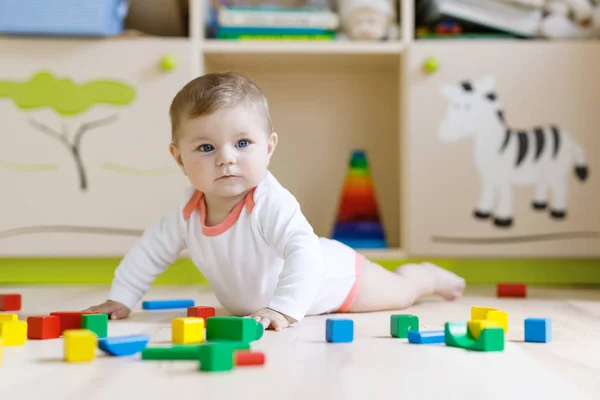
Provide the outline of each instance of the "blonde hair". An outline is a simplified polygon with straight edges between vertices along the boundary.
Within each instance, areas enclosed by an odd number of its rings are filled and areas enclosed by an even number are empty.
[[[265,127],[269,134],[274,131],[269,113],[268,103],[266,97],[260,88],[248,78],[229,72],[206,74],[194,79],[185,85],[175,96],[170,107],[170,114],[172,133],[172,143],[176,143],[177,135],[177,129],[182,118],[191,119],[202,116],[209,115],[219,109],[236,106],[246,101],[261,113],[265,121]]]

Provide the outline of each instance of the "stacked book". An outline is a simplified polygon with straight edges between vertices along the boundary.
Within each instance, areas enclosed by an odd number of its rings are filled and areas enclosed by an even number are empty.
[[[327,8],[295,8],[273,7],[237,7],[220,5],[216,11],[216,25],[214,31],[215,39],[234,40],[334,40],[339,26],[339,18],[337,13]]]

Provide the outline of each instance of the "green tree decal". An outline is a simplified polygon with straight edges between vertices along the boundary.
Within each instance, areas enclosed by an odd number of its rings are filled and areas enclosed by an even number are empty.
[[[30,80],[22,82],[8,81],[0,81],[0,96],[12,99],[17,107],[22,110],[30,110],[47,107],[56,111],[59,115],[67,117],[79,115],[95,105],[104,104],[119,106],[127,105],[135,99],[135,89],[125,84],[111,80],[95,80],[79,85],[68,79],[59,79],[49,72],[38,72]],[[29,117],[30,124],[40,131],[56,139],[64,145],[73,156],[78,170],[81,190],[87,190],[88,186],[86,173],[80,153],[81,142],[84,134],[93,129],[110,124],[118,118],[116,113],[108,117],[84,123],[71,135],[66,130],[60,131],[55,130]]]

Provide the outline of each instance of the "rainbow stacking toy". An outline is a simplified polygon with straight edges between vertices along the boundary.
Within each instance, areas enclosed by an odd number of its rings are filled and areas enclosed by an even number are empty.
[[[332,238],[341,242],[353,248],[388,248],[387,243],[380,219],[373,184],[369,171],[365,150],[354,150],[350,162],[350,167],[344,183],[337,216]]]

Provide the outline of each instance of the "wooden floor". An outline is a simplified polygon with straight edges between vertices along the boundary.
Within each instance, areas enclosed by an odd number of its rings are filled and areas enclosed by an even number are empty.
[[[265,352],[267,361],[264,367],[246,367],[223,373],[206,373],[198,371],[198,363],[190,361],[141,361],[138,355],[125,358],[112,358],[99,352],[97,360],[86,364],[68,364],[62,360],[62,339],[46,341],[28,341],[24,347],[5,347],[3,364],[0,368],[0,399],[36,398],[70,400],[121,399],[241,399],[246,400],[261,399],[361,399],[512,399],[600,399],[600,288],[574,289],[529,288],[529,299],[496,299],[492,287],[470,287],[464,298],[455,302],[445,302],[432,299],[404,311],[420,316],[421,329],[439,329],[447,321],[467,321],[473,305],[496,307],[509,313],[510,322],[505,351],[498,353],[473,352],[441,345],[415,345],[390,337],[389,318],[392,312],[345,315],[355,320],[355,341],[348,344],[332,344],[325,341],[325,316],[309,317],[297,326],[279,333],[267,331],[261,340],[253,343],[252,348]],[[0,293],[18,292],[23,295],[23,308],[19,318],[63,310],[78,310],[102,301],[107,287],[10,287],[0,287]],[[182,311],[135,311],[129,319],[109,323],[109,336],[139,333],[149,333],[154,344],[168,344],[170,340],[170,319],[183,315]],[[548,344],[523,343],[523,320],[528,317],[547,317],[553,320],[553,341]],[[217,305],[214,294],[197,287],[154,287],[146,298],[194,297],[197,305]]]

